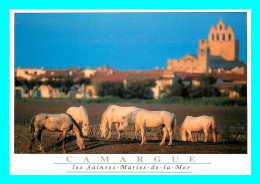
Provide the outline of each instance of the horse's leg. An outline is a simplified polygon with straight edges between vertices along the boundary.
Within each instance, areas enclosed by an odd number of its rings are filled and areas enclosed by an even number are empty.
[[[188,139],[188,141],[194,142],[193,141],[191,130],[187,130],[188,134],[189,134]]]
[[[54,146],[54,150],[56,150],[56,147],[60,137],[61,137],[62,133],[63,132],[58,132],[58,136]]]
[[[65,131],[62,132],[63,143],[63,147],[62,147],[64,155],[66,152],[65,148],[66,136],[67,132]]]
[[[115,123],[115,125],[118,136],[117,140],[120,140],[121,135],[119,129],[119,123]]]
[[[135,127],[134,136],[131,140],[133,140],[131,141],[137,140],[138,133],[138,129],[136,125],[135,125],[134,129]]]
[[[27,151],[30,152],[32,151],[32,144],[34,143],[36,135],[37,135],[37,132],[32,132],[31,134],[30,143],[28,148]]]
[[[45,152],[42,146],[41,142],[41,138],[42,130],[38,131],[37,137],[39,144],[40,151],[43,153],[45,153]]]
[[[112,125],[113,122],[108,121],[108,135],[107,139],[111,139],[111,135]]]
[[[208,129],[206,127],[204,130],[205,138],[204,142],[207,142],[208,136]]]
[[[168,133],[170,138],[168,139],[170,139],[168,145],[172,145],[172,139],[173,139],[172,135],[173,133],[172,126],[168,127],[167,126]]]
[[[165,140],[167,135],[167,128],[165,127],[163,127],[163,138],[160,144],[158,145],[164,145],[165,144]]]
[[[141,145],[144,145],[146,142],[145,135],[145,131],[146,133],[145,127],[141,127],[141,132],[142,138]]]
[[[137,129],[139,130],[136,130],[135,139],[137,140],[141,140],[141,129]]]

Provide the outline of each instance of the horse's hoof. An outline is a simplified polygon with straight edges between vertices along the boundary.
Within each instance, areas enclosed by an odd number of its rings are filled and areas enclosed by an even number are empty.
[[[163,143],[158,144],[161,146],[165,144]]]

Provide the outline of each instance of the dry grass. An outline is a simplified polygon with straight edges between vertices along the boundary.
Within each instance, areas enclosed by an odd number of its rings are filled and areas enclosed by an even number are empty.
[[[79,102],[50,100],[39,101],[35,100],[29,101],[24,101],[20,100],[15,102],[15,153],[25,153],[29,142],[30,131],[29,130],[29,122],[34,115],[45,112],[48,113],[60,113],[65,112],[70,107],[84,105],[88,112],[91,126],[91,133],[89,139],[86,143],[87,148],[83,151],[79,151],[75,142],[75,137],[70,137],[66,146],[69,153],[196,153],[247,153],[247,108],[239,106],[225,106],[187,105],[165,104],[151,104],[129,103],[120,103],[116,105],[125,106],[135,106],[149,110],[164,110],[175,113],[177,120],[177,126],[180,127],[186,115],[197,116],[205,114],[214,116],[216,124],[218,136],[217,137],[218,143],[216,144],[212,143],[212,136],[209,137],[209,143],[203,143],[204,137],[203,132],[193,133],[193,139],[197,142],[193,143],[183,142],[179,141],[179,132],[177,131],[174,135],[174,142],[172,147],[166,146],[160,147],[159,144],[163,133],[157,129],[148,129],[147,132],[148,145],[144,146],[139,146],[140,141],[134,141],[130,140],[134,137],[134,131],[133,127],[129,127],[122,135],[122,141],[116,141],[117,135],[114,125],[112,129],[112,141],[105,141],[100,138],[99,124],[103,113],[110,104],[108,103],[91,103],[83,104]],[[56,133],[44,131],[42,139],[44,147],[47,153],[62,153],[62,150],[53,151],[54,143],[56,139]],[[39,153],[38,148],[34,147],[33,153]]]

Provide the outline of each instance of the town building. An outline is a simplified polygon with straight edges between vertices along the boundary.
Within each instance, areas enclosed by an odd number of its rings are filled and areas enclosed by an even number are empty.
[[[176,72],[197,73],[211,73],[214,71],[218,72],[222,72],[227,70],[229,71],[233,70],[232,73],[239,72],[246,73],[246,64],[239,60],[239,42],[236,38],[233,28],[230,26],[226,27],[221,18],[216,27],[212,26],[210,30],[208,35],[208,39],[200,39],[198,45],[197,56],[189,54],[179,59],[167,59],[167,69],[172,70]],[[232,69],[237,68],[237,71]]]
[[[24,79],[31,80],[36,78],[37,76],[45,74],[46,70],[45,71],[43,67],[39,68],[23,68],[17,67],[15,70],[15,77],[22,79]]]

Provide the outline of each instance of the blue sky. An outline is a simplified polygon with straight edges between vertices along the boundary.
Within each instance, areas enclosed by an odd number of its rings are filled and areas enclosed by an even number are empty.
[[[172,58],[180,58],[189,53],[195,55],[197,54],[198,42],[199,39],[207,39],[210,27],[217,24],[221,17],[226,26],[231,25],[235,32],[236,38],[240,43],[240,59],[246,63],[246,28],[247,24],[246,19],[246,13],[70,13],[72,14],[64,13],[37,13],[32,14],[28,13],[15,13],[15,67],[34,67],[38,68],[42,66],[46,69],[50,68],[59,69],[79,66],[83,68],[90,67],[100,67],[107,63],[109,67],[114,67],[121,70],[140,69],[152,69],[157,66],[166,68],[167,59]]]

